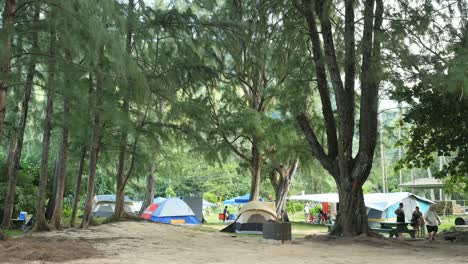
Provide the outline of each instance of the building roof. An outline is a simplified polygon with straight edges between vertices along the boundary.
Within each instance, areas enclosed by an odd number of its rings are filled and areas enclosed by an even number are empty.
[[[445,186],[445,185],[440,179],[432,178],[418,178],[408,182],[400,184],[400,187],[419,188],[440,188]]]

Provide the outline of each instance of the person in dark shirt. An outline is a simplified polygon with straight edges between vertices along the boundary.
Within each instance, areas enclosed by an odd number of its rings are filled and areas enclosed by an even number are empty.
[[[398,208],[395,211],[395,213],[397,217],[397,223],[401,223],[399,224],[397,224],[397,230],[405,230],[403,229],[407,228],[405,222],[406,222],[405,218],[405,214],[403,208],[403,203],[400,203]],[[398,235],[401,235],[401,232],[398,232]]]
[[[227,207],[228,208],[226,205],[223,211],[223,222],[225,222],[228,215]]]
[[[403,203],[400,203],[398,208],[395,211],[395,213],[397,217],[397,222],[403,222],[404,224],[405,220],[405,214],[403,208]]]

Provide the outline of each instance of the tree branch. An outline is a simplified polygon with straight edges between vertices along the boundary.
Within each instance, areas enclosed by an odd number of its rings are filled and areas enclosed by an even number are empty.
[[[314,132],[310,126],[309,122],[305,114],[301,112],[296,118],[299,125],[303,131],[305,135],[311,149],[313,155],[321,164],[326,170],[330,172],[331,175],[335,175],[333,168],[333,159],[326,155],[322,146],[319,142]]]
[[[313,0],[303,0],[302,11],[307,21],[309,29],[309,34],[311,39],[312,45],[313,61],[315,65],[317,80],[317,84],[322,104],[322,111],[324,118],[327,137],[328,151],[328,155],[331,157],[336,157],[337,153],[337,139],[335,119],[334,118],[332,109],[327,81],[326,72],[322,51],[320,39],[315,18]]]

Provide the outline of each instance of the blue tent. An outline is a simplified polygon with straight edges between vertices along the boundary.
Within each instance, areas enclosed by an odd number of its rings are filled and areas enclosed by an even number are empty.
[[[248,202],[249,202],[250,196],[250,194],[245,194],[247,195],[240,196],[230,199],[226,200],[222,202],[225,205],[233,205],[244,204]],[[260,198],[259,201],[264,201],[264,199],[262,198]]]
[[[199,224],[199,222],[195,215],[189,206],[182,200],[178,198],[168,198],[162,202],[152,214],[149,220],[162,223],[169,224]]]

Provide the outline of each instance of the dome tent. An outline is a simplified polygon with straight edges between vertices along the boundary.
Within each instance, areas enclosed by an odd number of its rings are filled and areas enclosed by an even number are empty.
[[[156,207],[154,211],[152,211],[151,216],[147,219],[151,221],[169,224],[200,224],[193,212],[187,204],[182,200],[178,198],[168,198]],[[145,211],[150,211],[153,204],[148,207]]]
[[[116,197],[115,195],[95,195],[93,199],[92,212],[93,217],[103,217],[107,218],[112,216],[115,209]],[[130,200],[128,196],[124,196],[124,211],[128,214],[134,214],[134,213],[131,208],[133,204],[131,200]]]
[[[247,203],[242,207],[236,220],[231,224],[225,228],[220,231],[223,232],[234,232],[238,233],[259,234],[263,234],[263,224],[270,221],[277,221],[278,219],[276,214],[274,202],[270,202],[252,201]]]

